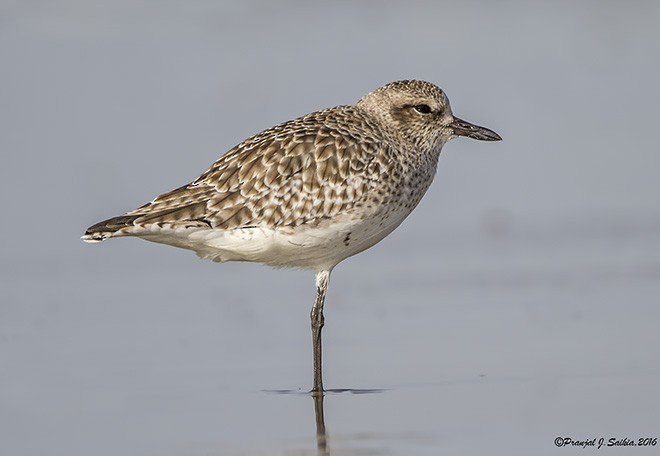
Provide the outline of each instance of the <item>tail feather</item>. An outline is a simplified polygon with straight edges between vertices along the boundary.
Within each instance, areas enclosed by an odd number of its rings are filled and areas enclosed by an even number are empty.
[[[88,228],[85,233],[81,238],[84,241],[90,243],[98,243],[113,236],[122,229],[134,225],[135,220],[141,216],[138,215],[124,215],[122,216],[114,217],[104,221],[95,224]]]

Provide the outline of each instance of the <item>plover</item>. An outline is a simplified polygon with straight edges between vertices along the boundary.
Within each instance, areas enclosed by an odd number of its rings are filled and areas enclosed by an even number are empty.
[[[275,266],[312,269],[316,274],[316,296],[311,312],[313,351],[313,394],[322,394],[321,330],[324,325],[323,308],[331,270],[341,261],[376,244],[395,229],[416,207],[432,182],[442,147],[452,138],[462,136],[485,141],[502,140],[493,130],[471,124],[452,115],[447,95],[433,83],[417,80],[391,82],[366,95],[353,104],[321,110],[270,128],[247,139],[223,155],[207,170],[191,183],[157,197],[152,201],[134,210],[91,226],[81,238],[88,242],[99,242],[112,237],[132,236],[195,251],[200,257],[218,262],[249,261]]]

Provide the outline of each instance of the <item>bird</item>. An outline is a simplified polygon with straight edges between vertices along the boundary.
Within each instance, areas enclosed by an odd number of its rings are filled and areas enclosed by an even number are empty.
[[[448,141],[459,136],[484,141],[498,141],[502,139],[497,133],[454,116],[445,92],[433,83],[412,79],[391,82],[363,96],[356,103],[320,110],[269,128],[250,137],[228,151],[192,182],[157,197],[136,209],[89,226],[81,239],[96,244],[109,238],[130,236],[194,251],[199,257],[217,262],[240,261],[255,262],[277,267],[290,267],[312,270],[315,274],[316,296],[310,312],[313,359],[313,395],[323,395],[321,333],[325,323],[324,306],[332,269],[342,261],[373,246],[397,228],[419,203],[434,179],[441,150]]]

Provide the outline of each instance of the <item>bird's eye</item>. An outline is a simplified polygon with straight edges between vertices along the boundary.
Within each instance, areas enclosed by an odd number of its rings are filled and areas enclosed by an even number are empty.
[[[414,105],[413,108],[416,111],[421,114],[429,114],[432,112],[431,107],[425,104],[420,104],[418,105]]]

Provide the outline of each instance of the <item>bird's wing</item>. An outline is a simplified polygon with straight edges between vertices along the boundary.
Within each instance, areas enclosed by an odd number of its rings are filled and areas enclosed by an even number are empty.
[[[272,128],[252,137],[230,150],[197,179],[189,184],[159,196],[149,203],[122,216],[107,220],[91,227],[86,234],[109,233],[103,239],[121,231],[130,234],[125,228],[159,226],[184,226],[220,229],[231,229],[256,226],[279,227],[314,223],[349,210],[365,201],[367,193],[376,183],[369,177],[381,174],[382,160],[376,160],[381,145],[369,138],[355,138],[341,129],[330,127],[318,127],[318,123],[307,116]]]

